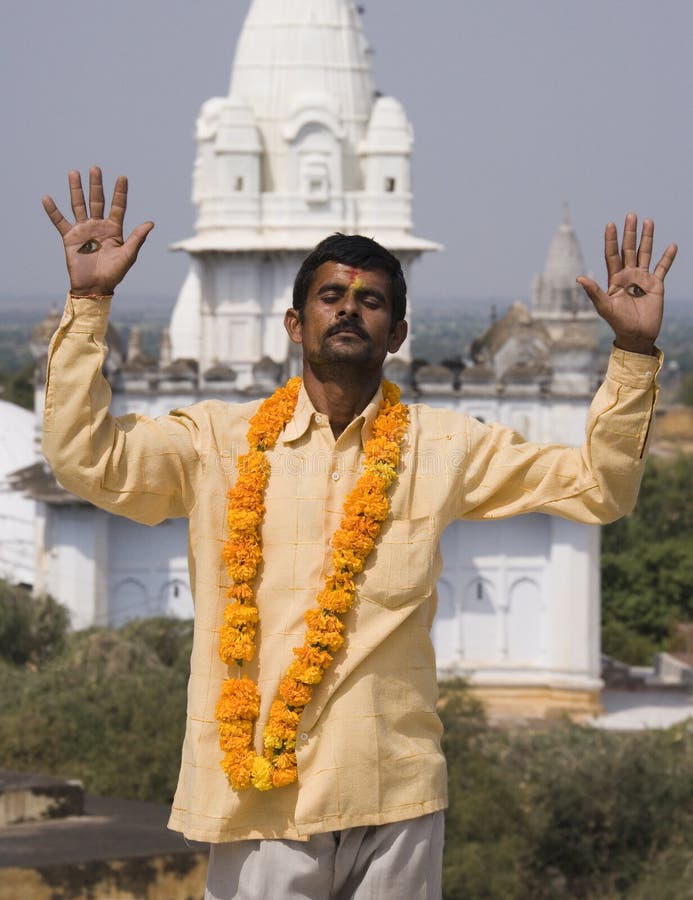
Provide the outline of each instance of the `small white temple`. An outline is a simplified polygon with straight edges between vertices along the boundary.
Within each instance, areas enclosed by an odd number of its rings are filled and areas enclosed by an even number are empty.
[[[135,332],[126,351],[112,333],[106,372],[113,388],[113,411],[157,415],[212,395],[231,402],[267,394],[298,366],[282,326],[296,270],[305,254],[331,231],[365,232],[400,256],[407,276],[417,256],[438,246],[413,234],[410,174],[413,132],[399,101],[376,94],[370,53],[353,0],[252,0],[238,43],[228,96],[206,101],[197,120],[193,199],[198,214],[193,235],[175,246],[189,255],[191,268],[180,292],[158,360],[144,358]],[[440,677],[465,676],[496,713],[540,717],[563,710],[582,717],[598,710],[600,687],[599,608],[599,529],[535,514],[499,523],[454,523],[442,538],[445,565],[439,584],[440,605],[433,631]],[[517,302],[468,348],[459,347],[465,363],[453,368],[438,365],[412,366],[406,348],[386,363],[387,376],[401,385],[406,401],[453,407],[484,420],[502,421],[533,441],[581,444],[587,407],[598,380],[595,316],[573,282],[584,270],[578,242],[566,214],[550,247],[545,270],[534,281],[530,308]],[[121,623],[137,616],[193,614],[186,564],[186,521],[172,520],[152,529],[103,513],[61,490],[41,463],[21,473],[16,482],[37,501],[37,590],[46,589],[71,609],[75,627]],[[39,370],[48,340],[35,338]]]

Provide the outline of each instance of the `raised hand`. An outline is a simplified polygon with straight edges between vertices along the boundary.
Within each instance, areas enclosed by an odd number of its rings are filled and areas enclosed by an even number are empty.
[[[46,212],[63,239],[71,292],[76,295],[110,295],[134,263],[140,248],[153,226],[154,222],[145,222],[134,229],[126,240],[123,239],[123,224],[127,201],[127,180],[123,175],[117,178],[114,188],[111,206],[107,219],[103,217],[105,207],[101,169],[92,166],[89,173],[89,213],[86,204],[79,172],[71,171],[68,176],[72,209],[75,220],[73,225],[63,216],[51,197],[43,196],[42,202]]]
[[[677,246],[670,243],[651,274],[649,270],[653,248],[654,224],[649,218],[643,221],[640,243],[637,244],[637,217],[633,212],[626,215],[622,245],[619,252],[617,228],[612,221],[605,229],[605,256],[608,278],[608,288],[605,294],[596,282],[583,276],[577,279],[590,298],[600,316],[606,320],[615,333],[615,345],[623,349],[644,354],[652,354],[662,323],[664,294],[664,279],[676,256]]]

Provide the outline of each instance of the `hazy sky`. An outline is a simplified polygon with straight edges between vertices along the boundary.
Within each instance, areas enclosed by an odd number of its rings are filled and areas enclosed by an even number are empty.
[[[365,0],[364,27],[373,48],[378,88],[401,99],[415,128],[414,184],[416,233],[445,244],[447,252],[427,257],[415,268],[412,291],[420,300],[455,297],[527,297],[532,275],[543,267],[547,248],[567,199],[588,267],[602,275],[601,241],[604,223],[632,209],[657,220],[657,248],[675,239],[682,249],[668,282],[671,297],[689,297],[693,273],[690,202],[693,153],[693,4],[686,0],[449,0]],[[193,212],[190,196],[194,122],[200,105],[209,97],[227,94],[232,57],[249,0],[90,0],[4,0],[0,41],[3,144],[2,280],[0,302],[7,309],[21,295],[41,295],[60,301],[66,285],[59,239],[40,207],[40,195],[50,192],[67,212],[66,171],[100,163],[110,188],[113,175],[127,173],[131,184],[130,225],[151,217],[157,224],[122,292],[129,297],[175,297],[187,268],[185,255],[167,252],[169,243],[192,234]]]

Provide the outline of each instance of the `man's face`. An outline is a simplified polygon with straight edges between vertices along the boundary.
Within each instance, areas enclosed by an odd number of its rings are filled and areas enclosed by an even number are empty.
[[[387,273],[379,270],[364,270],[333,262],[326,262],[317,269],[310,286],[302,316],[295,310],[288,310],[285,322],[291,341],[302,344],[304,360],[315,369],[354,366],[366,369],[379,369],[388,353],[398,350],[407,334],[406,322],[401,321],[392,326],[392,299],[390,279]]]

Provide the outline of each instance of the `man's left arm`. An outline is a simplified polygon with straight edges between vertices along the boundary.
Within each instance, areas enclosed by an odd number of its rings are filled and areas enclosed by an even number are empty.
[[[605,254],[609,289],[604,293],[596,282],[584,277],[577,278],[601,315],[615,332],[614,346],[605,379],[590,408],[584,446],[577,448],[529,443],[509,429],[470,421],[455,514],[464,518],[491,519],[533,511],[548,512],[589,523],[605,523],[631,511],[637,498],[657,392],[656,375],[661,364],[661,354],[654,348],[663,316],[664,279],[676,255],[676,245],[669,245],[652,273],[650,269],[654,231],[652,220],[645,220],[637,249],[637,217],[630,213],[626,218],[622,245],[619,251],[616,226],[609,222],[605,234]]]

